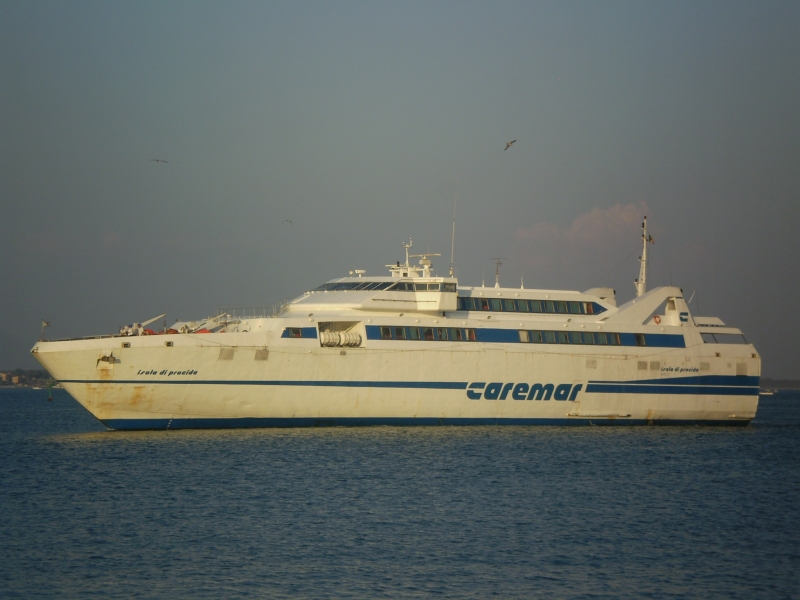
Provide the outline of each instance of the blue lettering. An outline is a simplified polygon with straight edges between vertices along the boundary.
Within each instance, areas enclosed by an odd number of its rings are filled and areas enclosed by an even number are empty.
[[[493,382],[487,386],[483,396],[487,400],[496,400],[500,393],[502,387],[502,383],[497,382]]]
[[[525,400],[529,387],[528,383],[520,383],[513,387],[512,398],[515,400]]]
[[[478,400],[482,398],[488,400],[505,400],[510,393],[513,400],[548,400],[552,398],[558,401],[575,401],[579,393],[583,388],[583,384],[570,385],[565,383],[556,385],[551,383],[545,384],[512,383],[492,382],[488,384],[484,382],[472,382],[467,385],[467,397],[472,400]],[[174,374],[196,374],[196,371],[191,370],[184,372],[174,372]],[[144,375],[146,372],[139,371]]]
[[[469,399],[476,400],[481,400],[481,392],[476,392],[471,390],[481,390],[487,385],[483,382],[474,382],[469,385],[469,389],[467,391],[467,395]]]
[[[553,392],[554,388],[553,384],[549,384],[543,385],[538,383],[531,386],[527,399],[530,400],[534,399],[534,394],[536,400],[550,400]]]
[[[560,401],[564,401],[568,398],[570,391],[572,387],[570,384],[560,384],[555,390],[554,399]]]

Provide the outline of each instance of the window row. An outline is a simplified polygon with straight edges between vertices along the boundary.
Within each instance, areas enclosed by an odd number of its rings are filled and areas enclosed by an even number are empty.
[[[324,284],[312,291],[361,291],[384,290],[393,285],[392,282],[383,282],[368,281],[364,282],[333,282]]]
[[[456,283],[419,283],[403,281],[395,283],[390,281],[377,282],[373,281],[359,282],[333,282],[324,284],[312,291],[378,291],[382,290],[401,291],[440,291],[456,293]]]
[[[518,330],[519,337],[519,341],[523,343],[570,344],[595,345],[606,345],[621,346],[620,333],[595,332],[565,331]],[[646,345],[644,334],[635,334],[636,340],[636,345],[642,346]]]
[[[404,281],[405,282],[399,282],[387,289],[390,291],[412,291],[416,292],[425,291],[433,291],[456,292],[456,283],[420,283]]]
[[[748,344],[743,334],[700,333],[704,343],[734,344]]]
[[[576,314],[598,314],[606,310],[601,306],[592,302],[516,299],[468,297],[458,297],[458,309],[468,311],[518,312],[531,313]]]
[[[475,329],[422,327],[380,326],[380,339],[387,340],[415,340],[438,341],[477,341]]]

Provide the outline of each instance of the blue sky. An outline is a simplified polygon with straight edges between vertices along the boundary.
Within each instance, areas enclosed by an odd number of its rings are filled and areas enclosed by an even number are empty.
[[[118,326],[167,312],[170,319],[203,317],[224,306],[268,306],[359,267],[374,275],[402,256],[401,241],[414,238],[414,248],[441,253],[439,273],[448,268],[453,201],[459,197],[455,267],[462,285],[493,280],[493,257],[504,256],[501,283],[574,290],[609,284],[623,301],[634,295],[641,216],[647,214],[653,235],[651,283],[681,285],[696,314],[715,315],[743,329],[762,355],[764,376],[800,379],[796,340],[800,335],[798,267],[800,211],[800,5],[796,2],[151,2],[0,2],[0,254],[4,273],[0,304],[0,368],[36,368],[28,352],[38,336],[40,317],[53,321],[49,336],[64,337],[115,331]]]

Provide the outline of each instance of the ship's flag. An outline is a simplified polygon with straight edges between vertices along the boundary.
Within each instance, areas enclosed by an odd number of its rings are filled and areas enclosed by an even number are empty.
[[[647,241],[653,244],[655,243],[655,242],[652,236],[648,234],[648,239]]]

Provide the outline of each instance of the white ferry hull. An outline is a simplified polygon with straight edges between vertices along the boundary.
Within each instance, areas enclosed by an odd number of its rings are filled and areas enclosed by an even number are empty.
[[[38,343],[33,354],[76,400],[110,429],[153,429],[354,425],[467,425],[708,424],[745,425],[756,415],[760,364],[750,346],[732,346],[724,357],[704,351],[704,347],[673,349],[628,349],[601,347],[576,347],[553,352],[543,347],[459,343],[391,349],[387,347],[321,348],[316,339],[267,345],[267,334],[225,334],[135,337],[135,347],[120,349],[120,337]],[[221,360],[221,345],[233,351]],[[173,347],[163,345],[167,337],[176,340]],[[702,362],[708,370],[700,372],[697,365]]]

